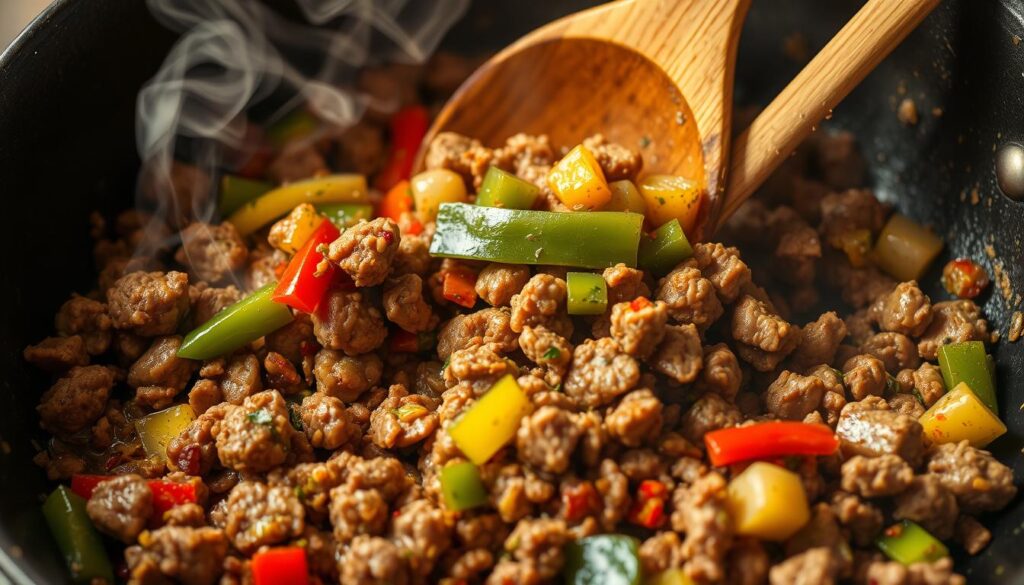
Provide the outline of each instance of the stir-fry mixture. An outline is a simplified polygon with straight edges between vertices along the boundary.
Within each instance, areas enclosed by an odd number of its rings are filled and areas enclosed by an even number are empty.
[[[219,217],[204,223],[184,215],[164,218],[166,233],[180,232],[180,246],[139,254],[151,218],[144,211],[124,211],[109,228],[97,221],[97,289],[70,297],[55,315],[56,334],[25,350],[25,359],[54,376],[37,409],[41,426],[53,437],[37,461],[60,485],[45,502],[44,515],[76,581],[147,583],[539,584],[868,583],[875,585],[965,583],[954,571],[950,550],[982,551],[992,537],[975,515],[1001,509],[1016,495],[1011,470],[983,449],[1006,430],[999,417],[989,326],[970,297],[987,282],[967,260],[947,269],[947,287],[965,298],[930,299],[917,283],[943,246],[926,228],[880,204],[862,185],[864,166],[848,133],[817,135],[719,235],[730,244],[689,242],[703,196],[688,178],[644,173],[642,145],[616,144],[599,135],[556,146],[545,136],[516,135],[495,149],[461,135],[441,134],[428,146],[424,172],[409,176],[429,119],[427,108],[408,100],[391,118],[373,117],[339,135],[309,141],[314,121],[303,111],[265,130],[266,150],[214,180],[183,162],[174,167],[175,194],[187,203],[215,196]],[[847,316],[820,310],[825,293],[841,296]]]

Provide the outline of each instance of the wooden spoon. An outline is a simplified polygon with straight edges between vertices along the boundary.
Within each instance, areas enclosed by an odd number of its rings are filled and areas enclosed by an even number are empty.
[[[515,133],[548,134],[553,144],[570,146],[595,133],[642,152],[646,173],[673,173],[698,181],[705,189],[698,230],[690,236],[701,240],[711,235],[819,123],[941,0],[868,0],[864,6],[736,140],[729,160],[733,80],[738,42],[750,0],[620,0],[561,18],[524,36],[486,62],[455,93],[436,118],[424,145],[440,132],[451,131],[479,139],[485,145],[497,147]],[[422,168],[425,146],[418,155],[417,168]]]

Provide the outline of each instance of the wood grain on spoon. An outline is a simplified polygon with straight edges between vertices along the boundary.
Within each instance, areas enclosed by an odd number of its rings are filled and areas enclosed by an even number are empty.
[[[750,0],[620,0],[559,19],[524,36],[486,62],[459,89],[440,112],[424,142],[424,147],[440,132],[451,131],[476,138],[494,148],[516,133],[547,134],[555,145],[571,145],[596,132],[643,153],[645,173],[673,173],[698,182],[707,192],[697,232],[690,239],[705,239],[732,213],[835,105],[915,27],[940,0],[870,0],[738,139],[729,165],[733,77],[739,37]],[[425,150],[421,150],[416,166],[421,169]]]

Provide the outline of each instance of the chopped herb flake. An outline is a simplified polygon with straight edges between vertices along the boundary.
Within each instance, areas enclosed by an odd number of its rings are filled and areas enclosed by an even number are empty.
[[[553,346],[548,348],[548,349],[542,356],[543,359],[549,360],[558,359],[561,355],[561,351],[556,347]]]
[[[273,418],[270,412],[265,409],[260,409],[260,410],[247,414],[248,421],[253,424],[268,426],[272,424]]]

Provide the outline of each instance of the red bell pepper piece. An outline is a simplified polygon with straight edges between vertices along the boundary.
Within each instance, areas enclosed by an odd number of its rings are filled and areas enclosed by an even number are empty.
[[[414,160],[429,126],[429,114],[426,108],[420,105],[413,105],[400,109],[391,119],[390,125],[391,135],[391,146],[388,159],[383,170],[376,176],[375,187],[381,191],[387,191],[401,181],[410,179]]]
[[[300,547],[279,547],[258,552],[252,557],[251,569],[254,585],[308,585],[309,581],[307,558],[305,550]]]
[[[315,311],[333,280],[335,267],[329,264],[323,274],[318,274],[318,266],[324,258],[318,247],[328,244],[339,237],[340,231],[328,220],[324,220],[317,228],[306,243],[298,250],[286,267],[272,298],[277,302],[285,304],[300,311],[311,313]]]
[[[389,218],[403,228],[403,234],[415,235],[423,232],[423,226],[413,215],[414,203],[409,182],[404,179],[388,190],[378,206],[376,216]],[[403,216],[406,218],[403,223]]]
[[[747,426],[722,429],[705,434],[705,442],[711,463],[715,466],[723,466],[742,461],[757,459],[761,460],[792,455],[830,455],[835,453],[840,443],[831,429],[823,425],[798,422],[765,422]]]
[[[565,519],[570,522],[575,522],[580,520],[599,509],[601,505],[601,501],[599,495],[591,482],[583,482],[578,484],[569,486],[564,489],[562,495]]]
[[[477,275],[468,269],[462,268],[457,268],[445,273],[443,281],[442,292],[445,299],[467,308],[472,308],[475,306],[477,297],[475,290],[475,284],[477,279]]]
[[[161,518],[165,512],[178,505],[197,502],[197,495],[195,485],[191,483],[179,483],[162,480],[149,480],[147,484],[153,494],[154,516],[157,519]],[[92,475],[78,474],[71,477],[71,490],[76,494],[86,500],[90,499],[98,484],[113,478],[117,476]]]

